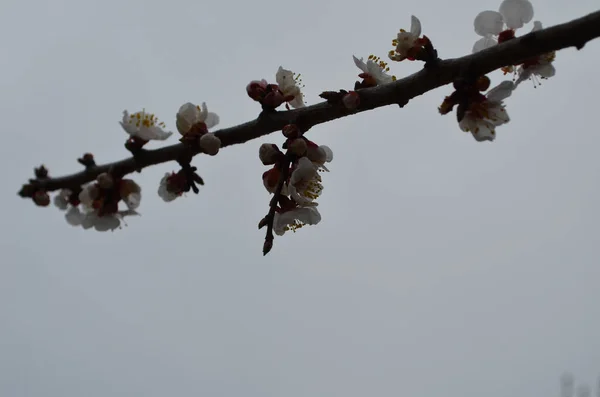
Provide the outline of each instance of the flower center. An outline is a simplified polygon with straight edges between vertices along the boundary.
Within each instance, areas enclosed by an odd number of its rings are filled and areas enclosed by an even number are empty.
[[[323,190],[323,186],[321,183],[322,180],[320,174],[315,174],[315,177],[307,182],[305,188],[301,194],[305,197],[313,201],[317,199],[320,195]]]
[[[294,223],[287,225],[285,228],[286,231],[293,231],[295,234],[295,231],[301,228],[306,225],[305,224],[298,220],[294,220]]]
[[[146,114],[144,110],[140,111],[130,115],[129,124],[135,124],[135,126],[139,128],[142,127],[149,128],[157,126],[164,128],[165,124],[159,121],[157,117],[153,114]]]

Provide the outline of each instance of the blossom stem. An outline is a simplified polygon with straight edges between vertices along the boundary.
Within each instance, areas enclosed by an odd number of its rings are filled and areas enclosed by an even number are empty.
[[[280,166],[281,171],[277,186],[274,192],[274,194],[270,202],[270,208],[268,213],[264,220],[266,222],[267,228],[265,240],[263,247],[263,256],[269,253],[272,248],[274,237],[273,233],[274,219],[276,211],[283,187],[288,178],[290,163],[291,161],[290,156],[286,155],[285,158]]]

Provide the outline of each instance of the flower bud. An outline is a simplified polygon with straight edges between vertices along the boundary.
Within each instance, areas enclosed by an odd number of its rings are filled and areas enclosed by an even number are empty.
[[[266,89],[268,84],[266,80],[262,79],[263,80],[254,80],[249,83],[246,88],[247,93],[249,97],[256,101],[261,101],[265,94]]]
[[[478,91],[486,91],[489,87],[491,82],[489,78],[490,77],[488,77],[484,75],[479,77],[476,82],[476,86]]]
[[[279,149],[276,144],[265,143],[260,146],[259,151],[259,157],[261,161],[264,165],[270,165],[275,164],[277,160],[281,157],[282,153]]]
[[[200,137],[199,141],[199,145],[202,150],[207,154],[213,156],[218,153],[221,146],[221,140],[212,133],[207,133]]]
[[[271,92],[268,92],[264,97],[261,103],[266,107],[274,109],[278,107],[285,102],[285,97],[275,85]]]
[[[275,167],[263,173],[263,183],[266,189],[269,193],[273,193],[275,190],[277,186],[281,172],[278,168]]]
[[[302,156],[306,153],[307,149],[307,144],[305,139],[299,138],[291,141],[288,145],[288,150],[294,154],[298,156]]]
[[[35,204],[39,206],[45,207],[49,205],[50,203],[50,198],[46,191],[42,190],[39,190],[34,193],[33,197],[32,197]]]
[[[96,181],[97,182],[99,187],[103,189],[109,189],[113,187],[114,183],[114,181],[112,177],[107,173],[102,173],[97,176]]]
[[[299,137],[302,135],[299,128],[296,124],[288,124],[283,127],[282,132],[285,137],[290,139],[294,139]]]
[[[43,165],[42,165],[39,167],[34,169],[34,172],[36,179],[44,179],[48,177],[48,169]]]
[[[353,110],[357,108],[360,104],[360,97],[358,93],[354,91],[350,91],[349,93],[343,96],[342,101],[343,105],[348,109]]]

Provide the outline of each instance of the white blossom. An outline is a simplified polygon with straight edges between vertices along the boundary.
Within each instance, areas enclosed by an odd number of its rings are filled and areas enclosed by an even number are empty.
[[[173,175],[172,173],[166,173],[164,177],[161,180],[159,185],[158,194],[165,202],[170,202],[174,200],[179,197],[180,197],[180,194],[173,193],[168,190],[168,186],[169,180]]]
[[[293,97],[293,99],[288,102],[291,107],[296,108],[304,107],[305,105],[303,99],[303,95],[300,86],[298,85],[299,81],[299,75],[295,76],[293,72],[285,69],[281,65],[276,74],[276,81],[281,91],[285,97]]]
[[[387,64],[374,55],[370,55],[366,63],[363,60],[363,58],[358,59],[357,57],[353,55],[353,59],[356,66],[364,73],[372,77],[378,85],[386,84],[396,80],[395,76],[388,75],[389,68]]]
[[[524,63],[517,69],[517,73],[518,77],[515,83],[517,85],[526,80],[532,79],[535,84],[538,79],[546,79],[554,76],[556,72],[552,62],[555,60],[556,53],[554,51],[542,55]],[[539,21],[535,21],[532,32],[534,32],[542,29],[542,23]]]
[[[204,123],[207,129],[211,128],[217,125],[220,120],[219,116],[215,113],[208,111],[207,106],[205,102],[202,103],[201,107],[189,102],[182,105],[178,111],[176,117],[176,125],[179,132],[183,135],[190,131],[193,125],[200,123]]]
[[[314,206],[318,205],[315,201],[320,195],[323,189],[322,180],[317,167],[312,161],[306,157],[301,157],[298,161],[290,177],[288,189],[291,198],[300,206]]]
[[[333,152],[328,146],[324,145],[317,145],[313,143],[313,144],[308,147],[306,156],[320,169],[325,171],[329,171],[325,165],[325,163],[331,162],[333,159]]]
[[[412,15],[411,18],[411,27],[409,33],[403,29],[400,29],[396,39],[392,42],[396,48],[388,53],[389,58],[394,61],[401,61],[409,57],[409,51],[416,46],[421,35],[421,25],[420,21],[416,16]]]
[[[69,200],[72,193],[72,191],[68,189],[61,189],[58,194],[56,194],[53,201],[55,206],[59,208],[61,210],[65,210],[68,208],[69,204]]]
[[[466,132],[471,132],[474,138],[479,142],[486,141],[493,141],[495,138],[495,127],[508,123],[510,119],[503,104],[503,100],[510,96],[514,88],[514,84],[510,81],[504,81],[497,86],[491,89],[486,95],[485,100],[472,104],[459,124],[460,128]]]
[[[124,130],[130,135],[146,141],[153,140],[165,140],[172,135],[172,132],[168,132],[164,130],[165,124],[159,121],[154,114],[145,113],[145,110],[140,111],[130,115],[126,109],[123,113],[123,118],[120,123]]]
[[[474,21],[474,29],[477,34],[483,37],[473,45],[473,53],[480,51],[498,44],[498,36],[504,31],[513,31],[521,28],[532,20],[534,15],[533,6],[529,0],[504,0],[501,4],[498,12],[489,10],[481,12],[477,15]]]
[[[305,225],[317,225],[321,220],[321,215],[316,207],[300,207],[282,213],[276,212],[274,218],[273,230],[277,235],[281,236],[285,234],[285,232],[290,230],[294,232]]]

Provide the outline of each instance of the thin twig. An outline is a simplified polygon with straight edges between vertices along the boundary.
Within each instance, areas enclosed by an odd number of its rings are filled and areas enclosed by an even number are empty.
[[[347,116],[380,107],[396,104],[406,104],[411,99],[439,87],[452,83],[468,67],[469,71],[476,75],[483,75],[505,66],[517,64],[536,56],[570,47],[582,48],[589,41],[600,36],[600,10],[588,15],[563,24],[530,33],[477,53],[454,59],[443,60],[410,76],[385,85],[360,90],[360,107],[353,111],[324,102],[294,110],[263,114],[260,118],[240,125],[219,130],[214,134],[221,139],[222,147],[244,143],[282,129],[284,125],[294,123],[301,117],[306,129],[313,126]],[[35,188],[50,191],[66,188],[75,188],[93,180],[100,174],[107,171],[111,168],[120,175],[125,175],[152,165],[176,160],[190,148],[181,143],[154,150],[149,150],[137,158],[132,157],[112,163],[97,166],[81,172],[61,177],[33,181]],[[27,198],[27,192],[32,191],[32,186],[25,185],[18,194]],[[201,153],[198,149],[193,151],[192,156]]]
[[[280,200],[283,187],[287,180],[289,174],[290,160],[289,156],[286,155],[285,159],[281,165],[281,172],[276,189],[270,203],[270,207],[268,215],[263,219],[267,226],[265,241],[263,247],[263,256],[269,253],[273,246],[273,242],[274,238],[273,233],[274,220],[277,207]]]

